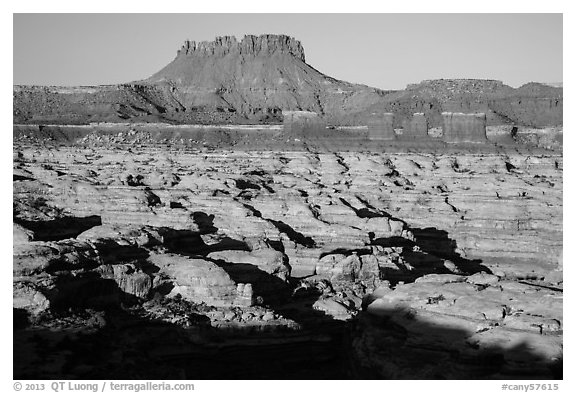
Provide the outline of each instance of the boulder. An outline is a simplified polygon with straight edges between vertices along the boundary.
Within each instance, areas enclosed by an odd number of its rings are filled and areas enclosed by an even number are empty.
[[[40,273],[58,261],[60,257],[58,250],[50,245],[52,243],[36,242],[32,242],[30,243],[14,244],[13,249],[13,272],[14,276],[26,276]]]
[[[154,254],[149,257],[148,261],[160,269],[159,273],[167,277],[167,281],[174,286],[169,295],[173,296],[180,294],[183,298],[196,303],[205,303],[212,306],[219,306],[246,305],[246,296],[250,292],[245,287],[240,290],[227,272],[213,262],[204,259],[187,257],[176,254]]]
[[[348,256],[341,254],[329,254],[320,259],[316,267],[316,273],[320,275],[325,275],[332,281],[354,281],[359,278],[362,266],[362,262],[356,253]]]
[[[123,265],[103,265],[97,269],[104,279],[113,279],[124,293],[135,296],[139,298],[146,298],[152,288],[152,278],[147,274],[138,270],[132,264],[127,264]]]
[[[25,243],[32,241],[34,239],[34,235],[33,231],[27,229],[20,225],[16,223],[13,223],[13,242],[14,244]]]
[[[353,317],[354,312],[333,297],[323,298],[317,300],[312,306],[314,310],[321,311],[335,319],[341,320],[345,320],[349,319]]]
[[[233,250],[229,250],[213,252],[208,255],[209,258],[225,263],[227,271],[237,280],[248,283],[252,283],[255,295],[264,297],[268,300],[282,296],[287,288],[288,278],[290,277],[291,267],[286,262],[285,254],[270,248],[262,248],[251,251]]]
[[[466,282],[476,285],[493,285],[497,284],[500,280],[498,276],[484,272],[481,272],[474,274],[466,278]]]
[[[36,315],[46,310],[50,307],[50,302],[46,296],[41,292],[40,288],[31,283],[21,282],[15,282],[13,285],[13,308],[23,309],[27,311],[32,315]]]

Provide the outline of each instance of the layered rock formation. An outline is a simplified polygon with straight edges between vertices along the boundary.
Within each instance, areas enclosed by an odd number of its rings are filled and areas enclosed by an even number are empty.
[[[428,121],[430,127],[441,127],[443,123],[442,112],[487,113],[487,125],[512,124],[539,127],[557,125],[562,125],[563,90],[537,83],[530,83],[515,89],[499,81],[474,79],[442,79],[438,80],[429,80],[410,85],[404,90],[393,92],[383,97],[383,102],[370,108],[388,112],[395,112],[395,127],[401,127],[406,120],[411,118],[412,113],[417,112],[424,113]]]
[[[374,140],[392,140],[396,139],[396,135],[394,129],[394,113],[378,113],[378,112],[370,115],[367,123],[368,127],[368,135],[369,139]]]
[[[171,296],[181,295],[184,299],[199,303],[203,302],[211,306],[251,306],[253,302],[253,293],[251,284],[235,283],[226,271],[213,262],[204,259],[183,257],[177,254],[152,255],[149,261],[160,268],[160,272],[166,275],[174,287],[170,292]]]
[[[562,87],[555,87],[539,83],[532,82],[524,85],[515,90],[511,96],[507,97],[496,97],[492,99],[489,104],[490,108],[518,124],[523,124],[538,127],[542,127],[548,125],[561,125],[563,117],[563,91]]]
[[[191,44],[186,44],[173,61],[164,68],[143,82],[155,85],[167,83],[175,87],[175,95],[186,108],[199,107],[218,107],[252,119],[286,110],[300,110],[311,111],[334,118],[339,117],[357,108],[376,102],[381,94],[379,90],[335,80],[319,72],[305,63],[304,51],[299,41],[287,36],[263,35],[257,37],[248,35],[238,43],[234,37],[222,37],[213,42],[198,43],[193,50]]]
[[[300,110],[316,112],[325,117],[332,125],[366,125],[366,117],[375,112],[395,113],[395,127],[399,127],[416,112],[424,113],[430,126],[437,127],[442,124],[442,112],[486,112],[488,124],[516,124],[539,127],[562,124],[562,89],[538,84],[530,84],[514,89],[498,81],[482,80],[434,80],[408,86],[405,90],[387,91],[337,80],[321,73],[306,63],[303,47],[298,40],[284,35],[246,36],[239,41],[234,37],[219,37],[210,42],[186,41],[171,63],[147,79],[118,85],[74,87],[15,86],[13,94],[14,123],[43,124],[87,124],[93,122],[163,122],[187,124],[258,123],[281,123],[281,112]]]
[[[401,139],[408,140],[424,140],[428,139],[428,123],[424,113],[414,113],[411,118],[404,123],[403,131],[401,135]]]
[[[15,315],[33,326],[17,330],[15,341],[30,354],[48,350],[76,376],[94,376],[107,367],[129,373],[144,369],[150,376],[177,358],[191,364],[182,374],[189,378],[222,360],[209,354],[227,344],[232,352],[245,339],[254,355],[242,373],[246,378],[272,361],[260,352],[261,345],[282,348],[287,363],[315,347],[321,352],[305,356],[319,364],[337,348],[346,349],[345,371],[322,372],[314,377],[445,378],[556,377],[562,353],[562,196],[562,155],[553,152],[533,154],[516,150],[473,153],[403,153],[227,151],[159,147],[154,140],[127,148],[118,135],[94,149],[89,142],[65,148],[33,144],[17,145],[14,152],[14,244],[13,291]],[[44,347],[32,335],[41,335],[45,326],[76,338],[79,331],[112,332],[102,350],[121,353],[123,357],[103,356],[104,368],[76,368],[78,352]],[[55,372],[27,356],[14,362],[18,375],[53,376]],[[150,356],[131,358],[130,342],[150,348]],[[317,339],[327,345],[319,347],[310,335],[323,329],[340,333]],[[344,348],[337,340],[344,330],[352,332]],[[128,317],[139,331],[122,332]],[[176,343],[191,337],[196,340],[191,347]],[[242,351],[229,355],[232,360],[250,356]],[[233,363],[221,376],[238,369]]]
[[[276,54],[288,54],[304,62],[305,62],[304,50],[300,42],[291,37],[284,35],[260,35],[262,36],[246,35],[240,42],[233,36],[216,37],[215,41],[204,41],[197,43],[194,41],[186,40],[183,46],[177,53],[177,55],[200,56],[224,56],[230,53],[251,56],[268,56]]]
[[[466,254],[475,258],[496,258],[505,255],[501,262],[512,265],[508,258],[531,259],[541,266],[541,261],[559,253],[562,216],[562,154],[551,152],[547,155],[523,153],[485,153],[463,154],[449,153],[441,157],[434,153],[415,153],[411,155],[343,153],[253,153],[249,152],[188,154],[184,151],[164,152],[152,142],[145,155],[134,155],[112,146],[101,146],[98,151],[88,147],[60,151],[30,148],[19,151],[16,158],[19,167],[14,185],[15,210],[28,212],[37,195],[44,199],[35,203],[35,213],[18,225],[17,238],[40,240],[50,232],[49,225],[31,225],[34,215],[42,214],[47,222],[56,219],[57,210],[46,210],[48,201],[73,216],[88,218],[74,221],[78,231],[86,231],[86,225],[143,225],[169,228],[207,236],[216,229],[236,240],[239,232],[246,238],[257,238],[264,235],[273,241],[282,241],[291,261],[306,260],[340,247],[361,247],[370,241],[369,232],[376,238],[397,235],[406,237],[400,218],[414,228],[421,228],[420,237],[432,244],[442,229],[451,235]],[[382,198],[391,190],[398,190],[396,198]],[[393,220],[376,211],[392,213],[397,219]],[[196,242],[199,248],[207,245],[206,240]],[[340,227],[335,234],[330,228],[335,225]],[[73,230],[60,236],[72,236]],[[66,225],[73,228],[70,218]],[[518,266],[513,272],[521,274]],[[438,231],[423,229],[435,227]],[[534,274],[543,274],[539,268]]]
[[[473,114],[455,113],[445,112],[442,114],[444,122],[443,125],[443,137],[444,141],[449,143],[468,142],[476,142],[481,143],[487,141],[486,132],[486,117],[485,113]]]
[[[317,113],[306,111],[282,111],[283,121],[283,132],[285,135],[303,139],[308,136],[321,135],[326,128],[326,124]]]

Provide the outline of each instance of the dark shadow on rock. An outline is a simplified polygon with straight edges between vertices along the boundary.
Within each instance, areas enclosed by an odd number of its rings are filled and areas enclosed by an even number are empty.
[[[144,187],[144,193],[146,200],[147,206],[149,207],[153,207],[161,205],[162,203],[161,199],[148,187]]]
[[[431,227],[426,228],[410,228],[416,239],[416,244],[422,251],[451,261],[464,271],[471,274],[481,271],[491,273],[487,267],[479,265],[482,260],[471,260],[464,258],[456,252],[458,248],[456,241],[450,238],[447,231],[438,229]]]
[[[207,247],[199,233],[195,231],[187,230],[179,230],[168,228],[163,228],[162,233],[162,242],[163,246],[170,250],[184,251],[192,253],[202,253]]]
[[[200,256],[204,257],[213,252],[219,251],[232,250],[250,251],[249,247],[245,242],[225,236],[217,237],[218,241],[210,244],[206,243],[198,232],[187,230],[177,230],[165,228],[163,232],[163,245],[168,251],[191,256]],[[213,227],[214,230],[210,232],[217,232],[217,228]]]
[[[272,305],[285,302],[290,293],[290,289],[287,282],[258,268],[258,266],[247,263],[232,263],[221,260],[205,257],[205,259],[214,263],[223,269],[231,278],[235,283],[251,283],[255,296],[261,296],[266,304]]]
[[[64,217],[58,218],[48,221],[29,221],[19,218],[14,217],[14,222],[29,230],[33,231],[34,235],[34,240],[41,241],[55,241],[73,238],[93,227],[102,225],[101,216],[92,215],[94,216],[82,217]]]
[[[348,365],[355,377],[363,379],[433,379],[437,380],[456,379],[562,379],[562,358],[550,360],[535,352],[527,342],[521,342],[509,348],[504,348],[497,344],[479,346],[470,341],[470,332],[456,326],[442,326],[415,319],[419,310],[395,309],[388,315],[374,315],[364,311],[350,327],[345,346],[360,348],[369,344],[369,353],[358,351],[351,354]],[[368,367],[360,367],[360,359],[364,365],[369,357],[378,358],[379,365]],[[398,324],[404,318],[406,322]],[[418,332],[426,332],[425,336]]]
[[[26,310],[17,308],[13,308],[13,330],[16,330],[25,328],[30,325],[29,320],[29,314]]]
[[[217,228],[213,224],[214,219],[214,215],[209,215],[205,213],[200,211],[195,211],[192,216],[195,223],[199,228],[200,232],[204,234],[208,234],[217,232]]]
[[[254,292],[254,296],[259,296],[263,298],[266,304],[274,304],[281,303],[286,300],[290,293],[290,288],[289,283],[260,269],[255,265],[247,263],[232,263],[220,259],[210,258],[209,254],[220,251],[250,251],[247,244],[236,240],[227,238],[221,242],[211,245],[205,245],[198,247],[168,247],[167,251],[185,256],[204,259],[214,263],[223,269],[235,283],[251,284]]]
[[[114,264],[136,262],[134,261],[144,262],[149,255],[149,253],[146,249],[132,245],[127,245],[119,244],[112,239],[103,239],[95,244],[102,264]]]
[[[21,379],[266,379],[455,379],[528,378],[543,379],[562,378],[562,360],[548,361],[532,351],[528,345],[519,345],[509,350],[496,346],[484,349],[464,344],[467,332],[455,327],[419,322],[411,331],[428,333],[414,338],[408,330],[384,317],[376,317],[363,311],[353,320],[339,321],[312,306],[324,293],[316,289],[294,296],[295,281],[286,282],[247,263],[238,264],[212,260],[224,269],[237,282],[252,283],[256,296],[259,292],[274,291],[281,296],[263,300],[266,307],[298,324],[300,329],[292,330],[285,326],[278,328],[272,323],[252,327],[230,324],[225,327],[212,327],[200,310],[211,307],[191,303],[177,310],[166,306],[167,320],[150,317],[141,306],[143,300],[123,291],[113,279],[104,278],[93,270],[75,275],[61,273],[56,277],[54,292],[45,294],[51,301],[52,324],[36,325],[33,330],[27,327],[29,317],[25,311],[15,311],[14,349],[14,379]],[[372,245],[399,246],[406,247],[405,259],[416,258],[409,253],[424,255],[439,261],[448,258],[460,268],[473,266],[473,262],[460,257],[456,252],[456,245],[444,231],[412,229],[417,240],[413,242],[404,238],[372,239]],[[166,230],[163,234],[167,251],[204,258],[211,252],[249,248],[244,242],[223,237],[215,244],[207,245],[198,232]],[[115,256],[111,243],[108,261],[119,263],[133,261],[134,250],[124,250],[123,257]],[[435,339],[438,335],[450,342],[463,342],[461,347],[449,349],[439,348]],[[390,363],[390,368],[373,367],[361,361],[372,356]],[[207,230],[217,232],[209,215],[199,214],[198,218]],[[153,290],[160,299],[173,288],[168,287]],[[80,318],[79,328],[69,328],[64,325],[75,318]],[[366,349],[360,341],[365,333],[370,335]],[[426,271],[422,267],[409,278],[414,279]],[[188,322],[186,326],[170,322],[183,318]],[[338,250],[343,253],[367,250]],[[422,252],[411,251],[417,245]],[[136,261],[141,262],[144,252]]]
[[[251,251],[250,247],[244,242],[226,237],[218,237],[218,242],[209,245],[204,242],[198,233],[166,229],[163,235],[165,240],[164,245],[169,252],[191,257],[204,259],[214,263],[225,270],[234,282],[241,283],[251,283],[254,293],[254,297],[262,297],[263,305],[272,309],[281,315],[296,322],[305,329],[318,334],[327,329],[330,336],[336,335],[340,338],[341,329],[345,326],[344,322],[336,320],[331,316],[321,311],[313,309],[312,305],[320,298],[322,292],[311,292],[294,300],[291,296],[298,282],[289,280],[285,281],[274,275],[261,270],[258,266],[247,263],[233,263],[218,259],[210,258],[209,254],[218,251],[234,250],[239,251]],[[270,244],[275,249],[281,251],[282,246]],[[255,216],[261,213],[254,209]],[[246,208],[252,208],[248,204]]]
[[[218,379],[222,380],[251,379],[342,379],[347,377],[343,367],[343,354],[340,342],[328,341],[324,338],[304,336],[296,332],[281,332],[268,328],[248,330],[234,329],[219,329],[210,327],[207,318],[193,312],[187,312],[191,326],[183,327],[164,321],[147,319],[118,307],[110,307],[104,314],[105,326],[95,330],[87,329],[74,332],[64,329],[37,329],[33,332],[20,330],[14,336],[15,349],[19,344],[20,352],[14,352],[14,379],[55,379],[65,377],[69,379],[100,379],[155,380],[178,379],[199,380]],[[46,359],[59,360],[58,364],[46,368]]]
[[[248,204],[242,203],[243,206],[248,210],[255,216],[269,222],[275,226],[278,231],[286,234],[290,240],[298,244],[307,248],[314,248],[316,245],[314,239],[299,232],[295,230],[289,225],[282,221],[265,218],[259,210]]]
[[[268,245],[269,243],[270,247],[277,251],[284,253],[285,252],[285,248],[283,242],[280,240],[268,240]]]
[[[432,227],[424,228],[411,227],[403,220],[397,218],[384,211],[375,208],[367,201],[357,195],[356,198],[366,207],[359,209],[354,207],[345,198],[339,198],[343,204],[353,210],[359,218],[387,218],[393,221],[401,222],[405,228],[413,233],[414,240],[399,236],[376,238],[373,232],[369,232],[370,245],[386,247],[403,247],[401,256],[413,268],[409,269],[402,265],[395,268],[384,267],[381,271],[381,278],[388,280],[393,284],[400,282],[411,282],[424,275],[434,273],[446,273],[451,274],[457,272],[461,274],[469,275],[480,272],[492,273],[490,269],[482,264],[482,260],[473,260],[462,257],[457,251],[458,249],[456,241],[450,238],[447,231],[437,229]],[[371,252],[364,250],[335,250],[320,256],[338,253],[348,255],[353,252],[363,255]],[[447,260],[453,263],[454,267],[450,269],[444,265]]]
[[[319,258],[321,259],[322,258],[329,255],[334,255],[336,254],[348,256],[355,254],[359,256],[371,254],[372,252],[370,249],[366,248],[358,249],[354,249],[338,248],[332,250],[321,253]]]
[[[260,269],[255,265],[247,263],[231,263],[218,259],[210,258],[209,254],[222,251],[243,251],[248,252],[252,251],[249,245],[242,241],[225,236],[221,236],[217,238],[218,241],[207,245],[199,233],[186,230],[174,230],[164,227],[163,234],[164,241],[163,245],[168,252],[179,254],[185,256],[204,259],[214,263],[223,268],[230,276],[233,281],[237,283],[248,283],[252,284],[255,295],[264,297],[268,301],[279,301],[284,299],[289,292],[288,285],[285,281]],[[209,220],[213,233],[219,230],[212,225],[212,220]]]
[[[256,190],[260,190],[261,188],[260,186],[256,184],[249,180],[243,179],[237,179],[236,182],[236,187],[241,190],[252,189]]]
[[[13,181],[31,181],[36,180],[36,179],[29,177],[24,176],[15,174],[13,174]]]
[[[562,379],[562,359],[549,360],[536,353],[525,342],[506,349],[496,345],[480,348],[466,343],[469,333],[457,327],[432,324],[421,321],[411,325],[411,331],[383,316],[376,316],[364,312],[351,321],[323,325],[317,322],[295,331],[264,326],[250,329],[231,326],[224,329],[211,327],[207,318],[194,310],[207,306],[197,305],[182,308],[181,312],[166,308],[169,315],[187,317],[189,323],[184,326],[144,316],[138,309],[111,305],[95,313],[87,309],[62,312],[59,316],[69,323],[83,313],[88,314],[75,330],[62,325],[14,330],[14,379],[21,379],[213,379],[232,380],[269,379],[437,379]],[[438,337],[453,345],[447,348],[439,344]],[[407,310],[403,318],[415,318]],[[296,311],[293,316],[304,318]],[[54,363],[47,368],[49,358]],[[278,313],[288,316],[282,309]],[[428,332],[422,336],[416,332]]]
[[[360,218],[383,218],[381,217],[389,218],[393,217],[387,213],[380,211],[376,211],[376,209],[370,207],[366,201],[365,201],[360,198],[357,198],[366,205],[368,205],[369,207],[360,208],[360,209],[356,208],[350,204],[347,200],[342,197],[338,198],[344,205],[353,210],[356,215]]]
[[[122,291],[115,281],[88,272],[78,276],[63,276],[56,280],[56,297],[52,298],[52,320],[28,330],[25,310],[15,311],[18,323],[14,331],[14,379],[338,379],[459,379],[526,378],[543,379],[562,378],[562,360],[550,361],[533,352],[528,345],[521,344],[509,349],[494,346],[482,349],[465,344],[468,332],[456,327],[418,322],[410,331],[428,333],[424,336],[409,331],[386,317],[379,317],[363,312],[354,320],[339,321],[311,307],[323,294],[318,290],[307,291],[303,296],[286,297],[282,302],[267,304],[274,312],[297,322],[301,327],[298,331],[266,324],[255,327],[229,325],[225,328],[212,327],[207,318],[197,310],[209,307],[204,305],[186,304],[177,309],[165,307],[167,319],[159,320],[147,315],[140,306],[142,300]],[[260,271],[257,278],[254,273],[257,268],[250,265],[245,272],[260,282],[280,280]],[[452,343],[462,342],[462,346],[446,349],[436,343],[438,335]],[[364,361],[372,356],[381,364],[390,363],[390,368],[371,366]],[[186,326],[169,322],[183,318],[188,322]],[[404,318],[415,318],[407,310]],[[365,349],[362,340],[369,334]]]
[[[466,259],[456,252],[457,248],[456,242],[448,236],[446,231],[429,228],[422,229],[416,228],[410,228],[415,236],[415,241],[401,237],[379,238],[373,238],[370,244],[385,247],[403,247],[401,256],[413,269],[408,270],[401,267],[399,270],[385,267],[381,273],[382,277],[395,284],[401,281],[406,283],[411,282],[422,276],[433,273],[442,274],[456,274],[471,275],[480,272],[492,273],[490,269],[482,264],[481,260]],[[453,264],[452,268],[447,267],[446,260]]]
[[[51,306],[52,311],[63,312],[70,309],[77,309],[88,308],[98,310],[105,310],[111,307],[117,307],[121,304],[133,305],[139,302],[137,297],[121,290],[115,280],[108,278],[104,278],[95,272],[87,272],[75,277],[69,277],[65,276],[59,277],[56,283],[56,290],[53,296],[50,296]]]
[[[230,325],[225,328],[211,327],[209,318],[194,310],[211,308],[203,304],[184,303],[184,307],[165,307],[167,320],[186,318],[186,326],[147,316],[140,306],[144,300],[122,291],[114,280],[103,278],[93,271],[75,276],[62,275],[56,279],[49,313],[35,317],[37,323],[34,329],[25,329],[27,314],[24,310],[15,310],[18,320],[18,329],[14,329],[14,375],[16,379],[279,379],[340,379],[348,377],[343,367],[345,354],[342,347],[343,323],[333,323],[332,318],[313,309],[305,302],[297,309],[268,306],[275,312],[293,320],[302,327],[298,330],[267,324],[253,327]],[[257,281],[273,281],[279,279],[260,271]],[[306,300],[313,303],[318,298],[315,294]],[[250,265],[248,274],[254,274],[255,267]],[[49,362],[57,360],[55,365],[48,366]]]
[[[170,202],[169,203],[169,207],[172,209],[186,209],[180,202],[176,202],[172,201]]]
[[[403,220],[394,217],[385,212],[376,209],[368,205],[368,210],[370,215],[376,214],[376,217],[384,217],[404,223],[405,228],[414,234],[414,241],[400,236],[395,236],[384,238],[376,238],[373,232],[369,232],[370,244],[385,247],[403,247],[402,257],[415,269],[410,270],[385,268],[382,275],[394,284],[400,281],[411,282],[424,275],[434,273],[456,273],[469,275],[481,272],[492,273],[490,269],[482,264],[481,260],[464,258],[457,252],[458,248],[456,240],[450,238],[447,231],[431,227],[423,228],[411,227]],[[447,260],[453,263],[454,267],[450,269],[444,265]]]
[[[282,221],[269,219],[265,219],[271,223],[281,232],[286,234],[291,241],[302,246],[306,248],[314,248],[316,245],[314,239],[299,232],[295,230],[290,226]]]

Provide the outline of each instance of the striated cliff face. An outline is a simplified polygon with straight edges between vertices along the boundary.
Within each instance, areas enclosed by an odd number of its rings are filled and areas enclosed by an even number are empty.
[[[231,112],[245,118],[256,119],[268,116],[273,120],[281,121],[280,110],[297,111],[312,111],[324,116],[334,122],[340,122],[346,115],[379,101],[383,93],[377,89],[356,85],[330,78],[305,63],[304,51],[299,41],[284,35],[263,35],[259,36],[245,36],[240,42],[234,37],[218,37],[215,41],[197,43],[193,41],[186,41],[174,60],[164,68],[143,82],[155,86],[166,84],[173,86],[173,94],[183,106],[189,110],[198,107],[222,108],[225,112]]]
[[[487,141],[486,130],[486,116],[484,113],[474,114],[469,114],[445,112],[442,115],[444,119],[443,130],[443,135],[444,141],[449,143],[468,142],[479,143]]]
[[[563,89],[537,83],[531,83],[516,89],[494,80],[459,79],[431,80],[408,86],[405,90],[387,91],[334,79],[320,72],[305,62],[304,50],[300,41],[285,35],[247,35],[241,41],[231,36],[218,37],[213,41],[185,41],[173,61],[147,79],[119,85],[65,88],[15,86],[13,110],[15,123],[85,124],[91,122],[167,122],[184,124],[259,123],[282,123],[282,111],[310,111],[318,113],[330,124],[351,125],[369,125],[373,113],[394,113],[394,127],[400,127],[416,113],[424,113],[430,127],[442,126],[442,112],[486,113],[488,125],[512,123],[536,127],[562,124]],[[383,74],[382,79],[392,76]]]
[[[255,55],[267,56],[276,53],[283,53],[291,55],[305,62],[304,50],[300,42],[294,38],[284,35],[264,35],[260,36],[246,35],[239,43],[234,36],[217,37],[214,41],[204,41],[197,43],[194,41],[186,40],[183,46],[177,53],[178,56],[223,56],[230,53],[235,53],[243,55]]]

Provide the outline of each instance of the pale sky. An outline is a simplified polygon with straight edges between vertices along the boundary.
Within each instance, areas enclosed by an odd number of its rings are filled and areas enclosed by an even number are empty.
[[[114,84],[147,78],[173,60],[184,40],[213,40],[216,36],[233,35],[240,39],[247,34],[287,34],[301,41],[304,47],[307,63],[323,73],[338,79],[385,89],[402,89],[408,84],[427,79],[450,78],[469,78],[496,79],[515,87],[531,81],[542,82],[562,82],[562,14],[14,14],[14,71],[13,84],[72,85]]]

